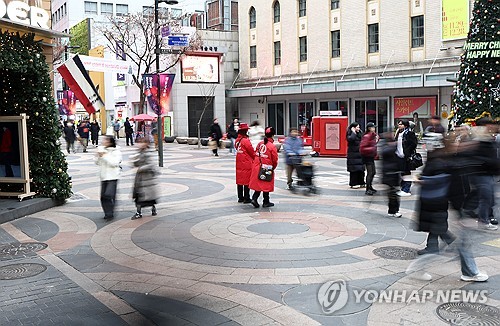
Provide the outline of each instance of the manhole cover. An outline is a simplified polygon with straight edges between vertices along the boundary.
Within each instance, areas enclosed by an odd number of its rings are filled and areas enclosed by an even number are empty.
[[[399,246],[388,246],[386,247],[381,247],[374,250],[373,251],[374,254],[383,258],[389,259],[400,260],[411,260],[417,257],[417,250],[412,248]]]
[[[46,266],[41,264],[27,263],[23,263],[21,264],[14,264],[0,267],[0,280],[6,280],[21,279],[29,277],[35,276],[45,271],[47,268]]]
[[[32,243],[21,243],[4,245],[0,246],[0,257],[12,257],[25,256],[47,248],[47,244],[43,243],[34,242]]]
[[[479,326],[483,325],[488,326],[493,326],[500,325],[500,309],[492,306],[477,303],[461,302],[452,302],[443,304],[437,307],[436,311],[438,316],[444,321],[453,325],[475,325]]]
[[[89,199],[88,197],[80,193],[73,193],[73,194],[68,200],[67,198],[67,202],[73,202],[85,200]]]

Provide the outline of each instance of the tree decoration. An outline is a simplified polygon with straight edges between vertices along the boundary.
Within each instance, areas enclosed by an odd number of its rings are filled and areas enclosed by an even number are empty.
[[[0,31],[0,77],[2,81],[0,87],[0,116],[13,115],[17,116],[22,113],[26,113],[29,117],[27,121],[27,129],[30,177],[32,178],[31,189],[36,192],[37,196],[61,199],[69,198],[71,194],[71,185],[70,178],[67,172],[68,166],[64,155],[59,148],[61,132],[59,125],[59,115],[54,101],[48,99],[53,99],[49,68],[39,42],[34,40],[34,33],[23,34]]]

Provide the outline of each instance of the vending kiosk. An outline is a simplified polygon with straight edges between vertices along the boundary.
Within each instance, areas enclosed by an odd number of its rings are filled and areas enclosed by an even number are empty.
[[[321,115],[312,118],[312,143],[313,151],[317,153],[317,155],[324,156],[329,156],[346,157],[347,153],[347,147],[346,132],[348,125],[348,118],[344,116],[329,116]]]

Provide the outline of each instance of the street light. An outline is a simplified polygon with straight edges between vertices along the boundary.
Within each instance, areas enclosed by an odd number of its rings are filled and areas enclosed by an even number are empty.
[[[160,46],[159,35],[160,35],[158,19],[159,13],[159,3],[162,2],[168,5],[174,5],[178,4],[178,0],[155,0],[155,20],[154,24],[155,40],[155,54],[157,81],[157,91],[158,103],[157,122],[158,152],[159,162],[159,167],[163,167],[163,123],[161,114],[160,93],[160,80],[159,76],[160,66],[159,58],[160,52]]]

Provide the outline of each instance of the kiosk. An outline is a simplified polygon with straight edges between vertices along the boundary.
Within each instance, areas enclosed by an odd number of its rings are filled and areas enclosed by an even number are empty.
[[[334,111],[321,111],[319,116],[313,117],[312,122],[312,143],[313,151],[322,156],[327,156],[346,157],[347,153],[347,141],[345,136],[348,125],[348,118],[344,116],[332,116],[330,112],[336,112]]]

